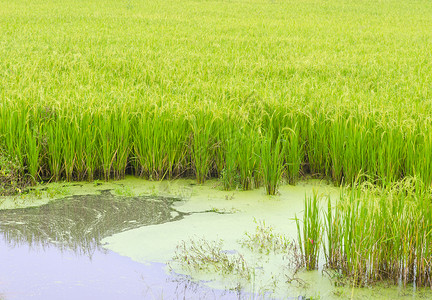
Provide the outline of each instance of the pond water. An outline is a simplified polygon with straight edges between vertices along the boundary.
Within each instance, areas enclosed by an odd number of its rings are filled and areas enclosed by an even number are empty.
[[[0,299],[244,299],[387,299],[391,298],[420,299],[430,298],[432,294],[429,290],[415,291],[411,288],[377,286],[373,288],[356,289],[336,287],[321,271],[292,273],[288,267],[289,257],[274,253],[262,255],[241,246],[240,240],[245,239],[245,233],[253,233],[259,222],[264,222],[274,229],[275,234],[282,234],[293,241],[296,237],[295,215],[301,215],[305,196],[315,193],[337,199],[340,190],[320,181],[303,182],[295,186],[281,186],[279,196],[268,197],[263,190],[246,191],[223,191],[216,181],[210,181],[203,185],[195,185],[193,180],[180,180],[168,182],[151,182],[133,178],[112,183],[53,184],[39,187],[24,197],[0,199]],[[176,247],[183,241],[187,242],[191,240],[220,241],[227,253],[241,253],[253,271],[253,282],[240,284],[236,277],[204,272],[189,273],[172,263],[172,270],[167,267],[176,252]],[[54,193],[60,199],[52,200]]]
[[[124,231],[145,226],[175,221],[183,218],[184,213],[176,211],[172,206],[178,199],[174,198],[149,196],[131,197],[121,197],[113,195],[109,190],[104,190],[98,195],[87,195],[73,196],[51,202],[42,206],[0,211],[0,299],[89,299],[95,297],[102,299],[145,299],[182,298],[201,299],[232,298],[237,296],[233,293],[207,288],[191,281],[187,277],[166,273],[166,264],[149,262],[145,264],[134,261],[130,258],[104,248],[100,242],[102,238]],[[149,239],[148,244],[157,242]]]

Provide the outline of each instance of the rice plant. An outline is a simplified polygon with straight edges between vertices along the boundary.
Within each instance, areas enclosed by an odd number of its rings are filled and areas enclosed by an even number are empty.
[[[218,129],[214,127],[214,117],[212,114],[200,111],[191,117],[192,138],[191,142],[192,146],[192,161],[198,183],[203,183],[208,176],[213,162],[212,154],[216,145],[216,141],[214,139],[215,131]]]
[[[262,176],[264,185],[266,189],[266,193],[269,195],[275,195],[277,191],[278,186],[282,178],[282,174],[284,169],[284,154],[286,150],[287,140],[284,138],[283,133],[277,133],[273,132],[273,128],[269,128],[269,132],[264,136],[262,137],[260,142],[261,144],[260,159]]]
[[[303,263],[307,270],[311,270],[318,269],[318,262],[320,251],[322,235],[322,222],[319,205],[319,198],[316,192],[312,197],[306,197],[304,204],[304,210],[302,226],[300,224],[300,220],[296,217],[295,219],[297,227],[299,244]]]
[[[274,231],[272,226],[266,225],[266,222],[263,220],[253,220],[256,225],[255,233],[245,233],[245,237],[239,241],[242,246],[256,252],[267,255],[271,253],[286,253],[294,247],[285,235],[279,234]]]
[[[227,132],[225,132],[224,137],[225,142],[223,149],[225,149],[224,162],[224,167],[221,173],[220,179],[221,179],[223,186],[225,190],[229,190],[235,188],[239,185],[238,164],[236,157],[237,151],[239,147],[238,141],[239,140],[235,138],[235,134],[231,128],[227,127]]]
[[[258,169],[259,165],[259,137],[256,133],[256,128],[249,125],[243,125],[239,130],[236,137],[238,140],[238,146],[236,149],[236,160],[238,164],[240,183],[243,190],[248,190],[259,186],[259,173]]]
[[[184,269],[190,273],[195,272],[203,272],[217,273],[225,276],[230,275],[235,275],[242,279],[249,280],[251,279],[252,271],[243,256],[239,253],[231,254],[227,251],[223,249],[223,240],[209,241],[203,238],[196,238],[188,241],[183,241],[177,245],[175,254],[172,260],[174,263],[178,263]]]

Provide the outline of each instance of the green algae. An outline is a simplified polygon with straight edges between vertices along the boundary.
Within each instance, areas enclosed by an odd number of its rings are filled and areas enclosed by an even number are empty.
[[[100,239],[127,230],[153,224],[158,224],[183,218],[183,213],[176,212],[171,206],[179,199],[153,196],[139,196],[129,197],[113,195],[108,189],[95,195],[77,195],[55,200],[40,206],[18,209],[0,210],[0,233],[8,244],[13,245],[27,244],[31,246],[43,246],[54,245],[62,249],[69,249],[84,254],[90,255],[97,249],[101,250]]]

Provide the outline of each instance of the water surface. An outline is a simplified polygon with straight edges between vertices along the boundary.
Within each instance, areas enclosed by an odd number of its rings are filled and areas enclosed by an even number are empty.
[[[238,298],[234,294],[210,289],[193,282],[186,277],[167,273],[165,263],[140,263],[102,247],[100,240],[106,237],[135,228],[180,220],[185,214],[174,209],[172,204],[180,200],[176,198],[149,196],[133,197],[124,197],[114,196],[108,189],[97,195],[87,195],[73,196],[53,201],[43,206],[0,211],[0,298],[7,299],[158,299],[166,298],[173,299],[197,299]],[[158,243],[154,240],[147,240],[148,244]]]

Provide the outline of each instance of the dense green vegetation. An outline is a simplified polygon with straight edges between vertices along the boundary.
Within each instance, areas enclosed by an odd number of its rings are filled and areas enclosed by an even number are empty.
[[[302,251],[303,263],[307,269],[318,268],[317,261],[322,244],[326,262],[324,269],[338,285],[349,283],[355,286],[369,286],[379,281],[384,281],[405,286],[412,285],[419,287],[432,287],[432,217],[431,190],[416,179],[407,179],[400,182],[389,185],[385,189],[373,187],[368,184],[358,185],[351,189],[344,189],[336,205],[332,207],[328,198],[328,208],[320,211],[318,204],[319,197],[315,195],[305,200],[305,211],[302,228],[297,220],[300,245]],[[326,243],[321,243],[324,237]]]
[[[418,183],[409,180],[383,190],[355,190],[341,198],[340,205],[327,220],[328,227],[332,232],[330,236],[332,243],[328,250],[328,257],[331,262],[330,266],[353,278],[355,284],[362,286],[383,280],[389,280],[396,284],[401,283],[405,286],[409,284],[432,287],[431,269],[432,265],[432,216],[431,193]]]
[[[241,187],[246,190],[263,184],[271,195],[282,177],[293,183],[304,174],[327,177],[338,183],[350,183],[358,179],[384,185],[408,176],[417,176],[429,185],[432,181],[432,85],[432,3],[428,1],[328,1],[306,0],[282,1],[275,0],[231,1],[146,1],[131,0],[25,1],[0,1],[0,140],[5,149],[1,156],[17,158],[17,168],[34,180],[83,180],[121,178],[128,172],[154,179],[195,175],[199,183],[210,177],[221,177],[225,188]]]

